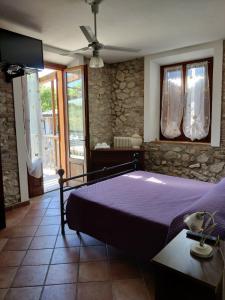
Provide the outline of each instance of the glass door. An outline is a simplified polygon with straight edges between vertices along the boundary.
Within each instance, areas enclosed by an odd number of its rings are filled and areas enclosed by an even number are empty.
[[[58,104],[57,81],[57,74],[55,70],[51,70],[47,73],[46,68],[45,71],[47,74],[39,79],[40,83],[40,94],[42,115],[41,119],[42,125],[42,151],[44,183],[44,192],[54,189],[58,187],[58,178],[57,171],[60,167],[60,158],[59,139]]]
[[[80,175],[86,172],[86,164],[87,142],[87,138],[85,122],[86,118],[85,99],[85,94],[84,67],[80,66],[65,70],[65,92],[66,96],[67,116],[67,128],[68,162],[68,166],[69,176],[75,176]],[[81,182],[85,179],[80,178],[77,183]]]

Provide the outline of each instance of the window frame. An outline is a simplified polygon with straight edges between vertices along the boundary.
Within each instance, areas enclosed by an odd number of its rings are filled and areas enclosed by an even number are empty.
[[[160,124],[159,128],[160,132],[159,133],[159,137],[160,141],[171,141],[180,142],[201,143],[210,143],[211,141],[211,136],[212,114],[212,102],[213,80],[213,57],[210,57],[206,58],[188,61],[165,65],[160,66],[160,121],[159,119]],[[209,88],[210,90],[210,123],[208,136],[203,139],[193,141],[185,136],[183,132],[183,116],[180,127],[181,135],[178,137],[171,139],[167,138],[162,135],[161,129],[161,125],[162,103],[162,97],[163,85],[164,73],[164,69],[169,67],[182,66],[183,78],[183,84],[184,90],[185,92],[186,82],[186,68],[188,64],[198,63],[203,62],[207,61],[208,63]]]

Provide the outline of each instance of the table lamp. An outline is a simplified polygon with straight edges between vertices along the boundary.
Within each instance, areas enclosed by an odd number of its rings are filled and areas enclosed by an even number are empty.
[[[212,213],[212,214],[208,212],[195,212],[190,215],[186,216],[185,215],[184,222],[191,231],[197,233],[201,233],[202,237],[200,241],[198,242],[193,243],[190,250],[193,255],[203,258],[208,258],[212,256],[213,254],[213,250],[211,246],[204,243],[208,233],[209,234],[212,232],[216,225],[214,221],[214,216],[216,212]],[[208,219],[206,220],[205,221],[207,215]]]

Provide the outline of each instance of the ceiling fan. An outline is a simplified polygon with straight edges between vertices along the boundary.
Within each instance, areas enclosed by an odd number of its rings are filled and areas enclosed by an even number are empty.
[[[100,68],[104,66],[104,64],[103,59],[99,56],[99,51],[103,49],[116,51],[120,51],[135,53],[139,52],[141,50],[137,49],[127,48],[108,45],[105,45],[99,42],[97,38],[97,15],[99,11],[99,4],[104,0],[85,0],[85,2],[89,4],[91,7],[92,12],[94,16],[94,33],[92,30],[89,26],[80,26],[80,28],[82,32],[86,38],[88,42],[88,46],[83,48],[78,49],[73,51],[67,51],[54,47],[48,45],[44,45],[44,49],[53,52],[66,56],[72,56],[77,53],[79,53],[85,51],[92,50],[92,56],[90,60],[89,66],[93,68]]]

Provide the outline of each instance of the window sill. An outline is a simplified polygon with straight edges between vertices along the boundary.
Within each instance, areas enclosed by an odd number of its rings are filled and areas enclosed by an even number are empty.
[[[210,146],[212,145],[208,142],[197,142],[181,141],[176,141],[160,140],[157,140],[149,142],[152,144],[179,144],[179,145],[181,144],[194,146],[194,145],[198,146],[196,145],[205,146]]]

